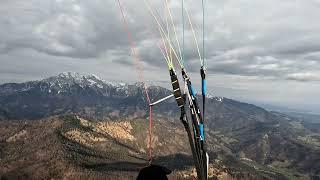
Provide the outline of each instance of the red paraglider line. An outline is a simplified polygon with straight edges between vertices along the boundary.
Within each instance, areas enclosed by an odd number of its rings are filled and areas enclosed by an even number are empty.
[[[132,53],[135,58],[135,65],[137,70],[139,74],[139,78],[141,82],[145,82],[144,81],[142,70],[142,66],[139,66],[140,59],[138,54],[135,49],[135,44],[132,38],[132,36],[129,30],[128,26],[124,13],[123,8],[120,2],[120,0],[117,0],[121,13],[125,30],[127,34],[128,39],[131,47]],[[152,121],[152,106],[149,106],[149,164],[151,164],[152,160]],[[144,89],[146,96],[148,104],[148,105],[152,103],[151,102],[147,87],[145,83],[143,83],[144,85]]]

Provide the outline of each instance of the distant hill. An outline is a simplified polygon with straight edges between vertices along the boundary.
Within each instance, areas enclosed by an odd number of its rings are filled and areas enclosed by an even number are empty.
[[[64,149],[61,156],[65,162],[76,169],[81,167],[82,170],[74,170],[79,173],[92,170],[98,174],[108,172],[123,171],[127,172],[136,171],[138,165],[146,160],[146,131],[147,105],[141,83],[131,84],[116,84],[105,81],[93,75],[82,75],[75,73],[64,73],[42,80],[23,83],[12,83],[0,85],[0,118],[7,127],[0,145],[4,149],[11,149],[11,153],[25,154],[14,148],[21,144],[29,143],[42,144],[44,149],[49,146],[44,145],[40,139],[42,133],[41,127],[50,122],[45,128],[50,128],[50,123],[57,124],[54,132],[48,134],[48,138],[58,142],[53,149]],[[244,103],[226,98],[209,96],[207,100],[206,119],[207,145],[211,156],[211,164],[215,170],[242,179],[234,174],[239,173],[245,179],[262,179],[309,179],[320,175],[320,134],[306,126],[301,120],[281,113],[271,112],[251,104]],[[155,130],[157,137],[154,146],[157,162],[166,165],[180,173],[192,167],[192,161],[184,132],[178,119],[179,111],[173,98],[155,107]],[[124,123],[132,128],[132,132],[127,134],[127,138],[136,140],[119,140],[118,136],[112,138],[105,128],[102,132],[96,128],[101,123]],[[152,85],[149,89],[152,101],[171,94],[170,90]],[[1,161],[10,162],[14,168],[23,156],[14,157],[4,151],[0,155]],[[31,133],[34,138],[18,141],[7,140],[25,135],[24,130]],[[122,163],[130,163],[132,168],[120,170],[112,167],[124,166]],[[126,157],[109,160],[117,151]],[[97,151],[92,162],[86,159],[92,151]],[[104,147],[120,147],[107,152]],[[24,149],[32,151],[35,146],[29,145]],[[38,119],[57,117],[55,121]],[[18,123],[12,120],[25,120]],[[85,124],[81,123],[81,118],[85,120]],[[102,137],[107,134],[108,138]],[[38,129],[34,132],[32,128]],[[6,169],[11,167],[0,167]]]
[[[287,114],[289,116],[294,117],[298,119],[305,121],[303,122],[315,123],[319,123],[320,125],[320,114],[303,113],[296,112],[288,112],[284,114]]]
[[[285,114],[293,118],[297,121],[301,122],[303,125],[305,127],[313,132],[318,133],[320,133],[320,115],[316,114],[305,113],[291,112],[287,112],[283,114]]]

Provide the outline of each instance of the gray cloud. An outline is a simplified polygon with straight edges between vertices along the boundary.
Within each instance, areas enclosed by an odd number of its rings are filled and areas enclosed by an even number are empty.
[[[62,56],[80,58],[87,58],[96,57],[107,50],[126,45],[128,40],[123,37],[123,32],[122,24],[120,24],[118,14],[115,3],[111,1],[59,1],[50,0],[46,1],[32,0],[27,2],[21,1],[9,1],[0,7],[0,12],[5,15],[0,17],[1,26],[0,37],[4,48],[1,49],[9,50],[23,48],[30,48],[40,52],[49,54],[55,56]]]
[[[266,93],[276,93],[274,89],[267,92],[257,86],[269,87],[259,83],[271,84],[277,82],[276,86],[283,87],[282,91],[292,91],[292,87],[281,85],[294,83],[300,87],[318,84],[320,80],[320,26],[318,22],[320,2],[316,0],[251,1],[247,0],[216,0],[206,2],[206,50],[207,70],[212,84],[219,84],[220,94],[228,92],[232,95],[241,96],[235,91],[241,89],[240,93],[248,95],[255,94],[253,99],[257,99]],[[115,0],[92,0],[88,1],[72,0],[31,0],[27,1],[11,0],[5,0],[0,2],[0,76],[0,82],[19,81],[34,79],[51,75],[64,71],[70,71],[93,72],[107,79],[118,81],[137,81],[134,56],[130,55],[131,51],[118,6]],[[166,86],[164,78],[168,78],[165,61],[157,45],[161,40],[156,24],[142,0],[122,1],[128,24],[141,59],[140,65],[145,67],[145,80],[157,82]],[[187,68],[192,74],[197,75],[200,67],[199,59],[190,27],[186,20],[185,43],[185,63]],[[197,1],[186,0],[186,6],[190,13],[201,50],[202,17],[201,4]],[[181,44],[181,11],[180,2],[171,0],[169,5],[171,9],[178,36]],[[150,1],[162,24],[165,25],[165,10],[164,1]],[[289,102],[289,95],[293,95],[289,93],[273,97],[275,101],[279,98]],[[315,96],[316,90],[308,93],[300,88],[302,95]],[[173,31],[170,30],[171,37],[174,41]]]

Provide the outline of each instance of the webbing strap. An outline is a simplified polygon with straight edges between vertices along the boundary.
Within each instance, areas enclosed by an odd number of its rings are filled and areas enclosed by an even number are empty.
[[[183,107],[184,105],[184,98],[183,100],[182,95],[179,83],[178,78],[174,70],[172,69],[168,72],[170,72],[171,81],[172,83],[173,93],[177,103],[179,107]]]
[[[202,109],[203,107],[202,112],[202,118],[204,122],[205,118],[205,112],[206,96],[206,75],[205,68],[202,66],[200,70],[201,77],[202,81],[201,80],[202,88]]]
[[[153,159],[152,152],[153,152],[152,145],[152,131],[153,127],[152,120],[152,106],[149,106],[149,165],[151,164]]]
[[[183,68],[182,74],[185,81],[188,95],[190,112],[192,120],[193,129],[194,135],[195,149],[199,163],[198,165],[199,167],[199,172],[197,169],[198,179],[202,180],[206,180],[207,178],[208,159],[207,156],[205,143],[205,139],[204,126],[202,114],[198,106],[196,94],[192,86],[190,79],[186,73]]]

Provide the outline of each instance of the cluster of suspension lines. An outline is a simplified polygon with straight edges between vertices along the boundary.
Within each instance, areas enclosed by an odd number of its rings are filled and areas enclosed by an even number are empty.
[[[161,37],[160,43],[156,43],[167,63],[171,80],[173,90],[173,94],[170,95],[152,103],[149,96],[147,87],[144,83],[144,89],[149,107],[149,165],[152,161],[152,107],[172,97],[174,97],[181,112],[180,119],[187,133],[189,142],[197,173],[197,178],[200,180],[206,180],[208,177],[208,170],[209,158],[206,149],[204,125],[205,115],[206,80],[205,55],[205,29],[204,0],[201,0],[202,8],[202,26],[202,53],[201,53],[194,28],[188,10],[185,6],[184,0],[181,0],[182,12],[181,10],[182,22],[182,48],[181,48],[173,18],[169,5],[169,0],[163,0],[166,14],[165,19],[165,23],[162,22],[156,9],[153,9],[148,0],[143,0],[144,4],[155,21],[159,33]],[[202,112],[199,105],[196,92],[192,84],[184,63],[185,57],[185,14],[193,36],[194,42],[199,58],[201,66],[200,70],[202,90]],[[130,43],[132,55],[134,56],[136,69],[138,70],[140,82],[145,82],[140,64],[140,58],[131,35],[126,18],[123,7],[120,0],[116,0],[120,9],[122,16],[125,29]],[[179,66],[183,80],[183,86],[180,85],[178,76],[174,67],[174,59]],[[186,115],[189,108],[190,116]],[[191,117],[191,122],[189,122],[188,117]],[[173,36],[175,40],[171,40]],[[172,27],[171,31],[169,27]]]

